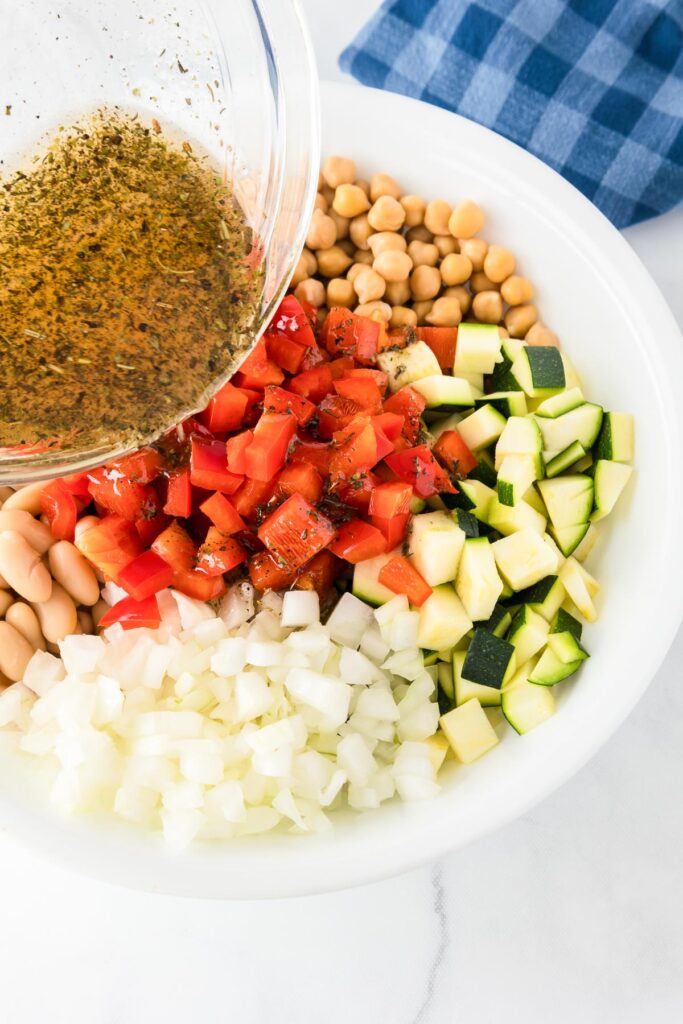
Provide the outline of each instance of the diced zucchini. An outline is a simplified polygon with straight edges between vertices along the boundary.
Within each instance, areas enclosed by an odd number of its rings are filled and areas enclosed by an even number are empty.
[[[510,610],[501,604],[496,604],[491,615],[487,621],[478,623],[478,628],[485,629],[491,632],[496,636],[504,638],[512,622],[512,616]]]
[[[464,533],[466,538],[474,538],[479,537],[479,521],[474,514],[465,509],[457,508],[450,512],[454,520]]]
[[[552,691],[546,687],[533,684],[529,680],[530,673],[533,669],[533,661],[521,667],[502,691],[501,698],[501,708],[506,719],[519,734],[524,734],[539,725],[554,713],[555,703]]]
[[[561,527],[549,526],[548,531],[564,556],[568,557],[574,553],[585,537],[591,524],[587,522]]]
[[[492,545],[497,566],[500,574],[515,592],[531,586],[548,575],[555,573],[557,569],[557,558],[538,533],[527,528],[500,539]]]
[[[527,415],[528,410],[526,398],[523,391],[498,391],[484,396],[476,401],[476,405],[490,404],[499,412],[506,417],[514,416],[523,417]]]
[[[498,473],[497,484],[497,495],[501,504],[512,506],[518,504],[537,478],[537,462],[534,456],[526,455],[506,455],[502,460]]]
[[[454,752],[460,761],[467,764],[472,762],[494,747],[498,742],[498,738],[479,701],[475,698],[467,701],[440,717],[440,726]]]
[[[454,683],[454,677],[452,664],[444,662],[439,662],[437,666],[437,678],[439,687],[449,696],[452,701],[455,700]]]
[[[543,540],[553,553],[557,560],[558,568],[564,563],[565,557],[561,551],[553,537],[548,533],[544,533]]]
[[[449,415],[437,417],[433,419],[429,426],[430,434],[437,441],[441,434],[449,430],[455,430],[459,424],[462,418],[462,413],[453,413]]]
[[[504,682],[512,676],[515,666],[515,650],[513,645],[486,630],[475,628],[473,636],[465,655],[461,672],[462,678],[481,685],[499,689],[503,686]]]
[[[455,580],[466,535],[448,512],[436,511],[414,516],[411,522],[407,541],[410,559],[417,570],[431,587]]]
[[[598,530],[590,523],[588,530],[579,544],[573,552],[573,557],[578,561],[583,563],[591,552],[597,540]]]
[[[551,648],[547,647],[539,659],[529,677],[529,684],[535,685],[540,688],[549,688],[562,681],[575,673],[582,663],[583,659],[578,659],[571,662],[565,662],[560,659]]]
[[[472,452],[493,444],[499,438],[507,422],[504,415],[496,410],[491,404],[485,404],[469,415],[461,420],[457,428],[458,432]]]
[[[406,385],[411,385],[423,378],[442,373],[437,358],[426,343],[418,340],[409,344],[400,350],[386,349],[377,354],[377,363],[379,368],[388,374],[390,391],[396,392]]]
[[[495,490],[497,483],[497,477],[492,458],[486,450],[480,450],[477,454],[478,462],[476,467],[468,474],[468,478],[472,480],[478,480]]]
[[[413,380],[411,387],[422,395],[426,402],[426,408],[432,411],[438,411],[451,412],[458,409],[473,408],[475,399],[471,386],[465,379],[438,374],[424,376],[419,379]]]
[[[607,516],[614,508],[633,471],[631,467],[622,463],[614,461],[599,459],[595,464],[593,480],[594,484],[595,507],[590,519],[595,522]]]
[[[488,513],[492,502],[496,497],[496,493],[492,488],[477,480],[468,479],[459,482],[459,492],[455,499],[457,507],[462,507],[472,512],[481,522],[487,522]]]
[[[629,414],[617,412],[607,412],[604,416],[602,426],[596,443],[595,454],[597,459],[619,462],[632,462],[634,455],[634,424],[633,417]]]
[[[418,644],[422,648],[437,650],[455,646],[471,628],[473,624],[451,584],[444,584],[434,588],[431,594],[419,609]]]
[[[546,475],[549,478],[554,477],[565,471],[574,465],[586,455],[586,451],[579,441],[575,441],[562,451],[552,457],[545,463]]]
[[[438,658],[438,652],[432,652],[424,655],[423,660],[425,668],[430,667],[436,665]]]
[[[569,557],[560,569],[559,577],[565,588],[569,597],[583,618],[590,622],[597,621],[597,614],[589,587],[588,580],[594,581],[574,558]]]
[[[579,406],[553,419],[549,418],[536,417],[535,421],[541,430],[544,449],[555,453],[562,452],[577,440],[586,451],[592,447],[599,433],[603,417],[602,407],[593,403],[585,402]]]
[[[542,497],[552,523],[555,528],[559,528],[589,522],[593,503],[593,482],[590,477],[578,473],[539,481],[537,487]]]
[[[506,638],[508,642],[514,646],[517,653],[517,662],[521,665],[528,661],[546,645],[550,627],[548,621],[536,612],[528,605],[523,605],[516,614]]]
[[[476,400],[483,398],[484,382],[484,374],[480,373],[461,373],[463,372],[457,374],[458,377],[468,382],[471,387]]]
[[[582,384],[574,366],[565,351],[561,351],[561,356],[564,369],[566,383],[565,385],[566,389],[582,388]]]
[[[556,418],[584,404],[585,400],[580,388],[574,387],[560,393],[542,401],[536,408],[535,415],[544,418]]]
[[[547,519],[524,501],[520,501],[514,506],[503,505],[494,493],[493,499],[490,503],[487,510],[488,516],[488,524],[500,533],[506,536],[525,529],[531,529],[541,535],[546,531]]]
[[[489,619],[502,591],[502,583],[497,570],[491,545],[486,537],[477,537],[465,540],[456,579],[456,591],[468,615],[474,622]]]
[[[457,707],[469,700],[477,699],[483,707],[492,707],[500,705],[501,698],[500,689],[482,684],[463,678],[462,669],[466,654],[466,650],[454,652],[452,662],[454,693],[454,700]]]
[[[554,619],[566,595],[564,587],[556,574],[547,576],[532,586],[517,594],[517,599],[527,605],[549,622]]]
[[[574,637],[577,642],[580,642],[582,635],[583,627],[580,621],[563,608],[559,608],[551,626],[551,634],[568,632]]]
[[[503,361],[501,354],[501,344],[502,340],[497,325],[466,323],[459,324],[456,350],[453,368],[453,375],[459,375],[463,373],[474,373],[491,374],[497,364]]]
[[[579,472],[584,473],[591,469],[594,461],[593,456],[589,451],[585,455],[576,462],[573,468],[573,472]]]
[[[401,553],[399,547],[389,552],[357,563],[354,567],[352,593],[360,599],[374,606],[379,606],[386,603],[396,596],[394,592],[379,582],[378,577],[381,570],[392,558]]]
[[[503,430],[496,444],[495,461],[495,469],[499,469],[504,457],[508,455],[530,455],[542,460],[543,441],[541,432],[535,420],[529,417],[523,417],[511,416],[506,422]]]
[[[544,503],[540,495],[534,486],[530,486],[523,496],[523,500],[537,512],[547,521],[547,511]]]
[[[438,732],[423,741],[428,747],[428,755],[434,772],[438,773],[450,749],[446,736],[442,732]]]
[[[548,636],[547,646],[562,662],[566,664],[587,659],[589,655],[570,631],[556,632]]]
[[[565,388],[566,382],[564,366],[560,352],[557,348],[550,346],[524,346],[512,365],[511,373],[517,380],[526,394],[535,397],[550,395],[554,392]]]

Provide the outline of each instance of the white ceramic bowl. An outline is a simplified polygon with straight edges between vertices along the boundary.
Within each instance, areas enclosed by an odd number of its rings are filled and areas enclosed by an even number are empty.
[[[642,265],[618,232],[568,183],[529,154],[482,127],[416,101],[353,86],[323,86],[323,150],[355,157],[364,177],[380,169],[394,175],[405,189],[432,198],[474,197],[487,211],[486,235],[516,252],[520,268],[536,283],[543,319],[556,330],[582,377],[588,395],[609,408],[634,412],[637,426],[636,474],[618,510],[600,526],[600,542],[587,564],[603,584],[599,622],[585,630],[592,657],[576,679],[557,688],[557,715],[523,738],[507,728],[498,747],[478,763],[454,769],[436,800],[416,805],[393,804],[373,813],[339,819],[334,833],[320,838],[263,837],[171,855],[159,840],[111,822],[61,821],[25,792],[15,773],[0,772],[0,821],[4,829],[50,857],[96,876],[140,889],[207,897],[254,898],[304,894],[364,883],[409,869],[466,843],[521,814],[575,773],[622,722],[647,686],[670,645],[681,617],[683,562],[680,534],[682,491],[681,338],[671,313]]]

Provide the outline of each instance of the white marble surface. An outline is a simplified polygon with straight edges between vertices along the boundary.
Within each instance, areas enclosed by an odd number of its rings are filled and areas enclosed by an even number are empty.
[[[645,697],[617,735],[577,777],[532,812],[501,831],[427,869],[360,890],[301,900],[263,904],[217,904],[127,893],[62,872],[3,842],[0,846],[0,1020],[18,1024],[170,1024],[239,1022],[243,1024],[453,1024],[535,1024],[551,1020],[555,1024],[673,1024],[683,1019],[683,883],[680,858],[683,841],[679,772],[683,747],[683,631]],[[626,233],[683,323],[680,269],[683,264],[683,209]],[[376,4],[362,0],[305,0],[323,77],[337,77],[335,56]]]

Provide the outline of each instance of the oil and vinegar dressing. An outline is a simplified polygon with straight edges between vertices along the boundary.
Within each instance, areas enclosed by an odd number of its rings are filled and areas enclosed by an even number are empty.
[[[212,381],[236,365],[249,346],[260,293],[260,272],[255,265],[251,233],[230,190],[207,159],[196,154],[188,141],[177,145],[165,136],[156,120],[147,128],[138,117],[116,110],[101,110],[58,135],[40,160],[0,183],[0,447],[47,445],[78,450],[129,445],[154,437],[183,412],[199,407]]]

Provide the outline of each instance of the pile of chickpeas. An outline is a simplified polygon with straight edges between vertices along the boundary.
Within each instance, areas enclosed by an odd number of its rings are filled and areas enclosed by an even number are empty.
[[[107,607],[100,597],[100,583],[94,571],[72,542],[55,539],[47,523],[41,520],[40,497],[44,482],[15,490],[0,486],[0,687],[22,679],[27,665],[36,650],[58,653],[57,643],[69,634],[91,633]],[[91,524],[87,517],[76,524],[80,532]]]
[[[354,160],[330,155],[322,165],[316,202],[306,241],[290,285],[296,296],[317,308],[322,319],[330,307],[341,306],[385,322],[392,328],[418,326],[456,327],[463,319],[498,324],[506,335],[524,339],[528,344],[560,346],[556,335],[539,320],[532,282],[517,273],[515,256],[506,248],[477,237],[485,225],[485,214],[475,202],[466,199],[454,207],[444,199],[428,201],[417,195],[403,194],[399,184],[386,173],[375,174],[370,181],[359,178]]]

